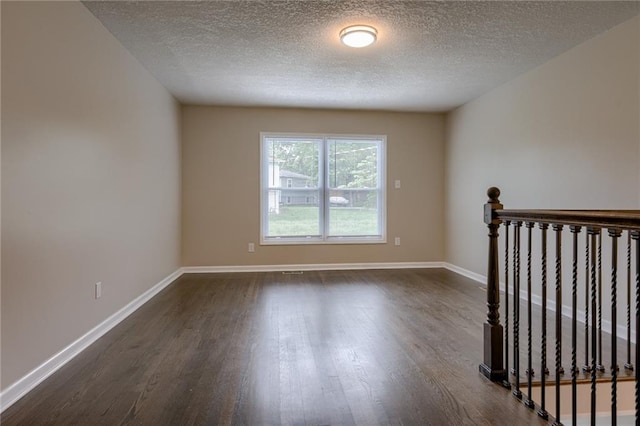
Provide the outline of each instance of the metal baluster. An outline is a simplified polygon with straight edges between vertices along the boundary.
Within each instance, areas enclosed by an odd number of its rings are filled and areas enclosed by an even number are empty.
[[[635,231],[631,232],[631,237],[635,242],[635,263],[636,267],[635,282],[635,295],[636,299],[635,304],[635,340],[636,344],[635,353],[635,362],[636,366],[640,365],[640,351],[638,351],[638,345],[640,342],[640,264],[640,231]],[[640,367],[635,369],[635,423],[636,425],[640,424]]]
[[[572,274],[572,332],[571,342],[572,349],[571,364],[572,405],[571,410],[572,422],[573,426],[577,424],[577,304],[578,256],[578,235],[581,230],[581,226],[571,226],[570,229],[573,234],[573,251]]]
[[[617,373],[618,369],[617,364],[617,275],[618,239],[621,235],[621,231],[617,229],[608,229],[608,233],[611,239],[611,261],[612,259],[611,268],[611,338],[611,412],[612,426],[616,426],[617,422]]]
[[[598,290],[598,301],[597,305],[598,313],[597,317],[598,337],[597,360],[597,370],[601,372],[605,372],[605,368],[603,364],[602,347],[602,231],[599,229],[598,236],[597,261],[597,266],[598,278],[597,282]]]
[[[560,412],[561,401],[560,398],[560,377],[563,372],[561,364],[562,350],[561,346],[562,330],[562,274],[561,265],[562,253],[561,253],[563,225],[555,224],[552,226],[556,236],[555,259],[555,270],[556,292],[555,299],[556,313],[555,318],[556,322],[555,337],[555,393],[556,413],[554,425],[561,425]]]
[[[509,239],[510,221],[506,220],[505,223],[505,291],[505,323],[504,327],[505,343],[505,378],[503,381],[503,386],[507,388],[511,388],[509,373],[509,301]]]
[[[527,308],[528,330],[528,367],[526,371],[528,382],[528,389],[527,398],[524,403],[528,407],[532,409],[536,406],[532,398],[532,379],[534,372],[532,365],[532,299],[531,301],[532,293],[532,272],[531,268],[532,250],[532,229],[535,223],[531,222],[527,222],[526,225],[528,233],[527,252]]]
[[[560,364],[556,366],[559,375],[564,375],[564,369],[562,365],[561,348],[561,341],[562,331],[561,327],[562,311],[562,275],[561,277],[562,269],[562,256],[561,252],[562,242],[562,232],[564,225],[557,224],[553,225],[553,229],[556,233],[556,263],[555,267],[556,281],[556,329],[557,335],[556,344],[557,358]],[[558,328],[558,324],[560,324],[560,328]]]
[[[600,230],[596,228],[588,228],[588,232],[591,240],[591,263],[590,267],[591,275],[591,315],[592,325],[596,324],[597,294],[597,266],[596,253],[597,237]],[[597,346],[597,328],[592,326],[592,332],[591,336],[592,342],[591,373],[591,404],[590,408],[591,416],[591,425],[596,425],[596,369],[596,358],[597,354],[595,349]]]
[[[542,267],[541,274],[542,303],[541,322],[541,384],[540,389],[541,395],[540,408],[538,411],[538,415],[544,419],[548,419],[548,414],[546,410],[546,398],[547,350],[547,234],[548,224],[542,223],[539,226],[541,230],[541,263]]]
[[[520,319],[520,262],[521,258],[520,251],[520,230],[523,222],[518,221],[514,223],[514,260],[513,258],[514,268],[513,274],[514,290],[513,300],[514,308],[513,314],[514,318],[514,363],[515,387],[512,394],[518,399],[522,399],[522,393],[520,389],[520,348],[519,341]]]
[[[591,371],[589,360],[589,328],[590,314],[589,310],[590,300],[589,296],[590,280],[590,270],[589,266],[590,258],[590,240],[588,232],[585,236],[585,309],[585,315],[584,319],[585,329],[585,361],[582,367],[582,371],[587,372]]]
[[[631,232],[627,230],[627,258],[626,256],[627,264],[627,316],[626,320],[627,334],[627,361],[624,367],[628,370],[633,370],[635,366],[631,362]]]

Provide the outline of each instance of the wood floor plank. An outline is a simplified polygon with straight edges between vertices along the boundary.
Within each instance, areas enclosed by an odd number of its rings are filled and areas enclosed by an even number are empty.
[[[287,275],[279,272],[202,274],[184,275],[1,415],[2,425],[313,425],[382,425],[545,424],[536,415],[511,397],[510,393],[478,374],[482,353],[482,325],[485,315],[485,293],[478,285],[451,272],[438,269],[364,271],[321,271]]]

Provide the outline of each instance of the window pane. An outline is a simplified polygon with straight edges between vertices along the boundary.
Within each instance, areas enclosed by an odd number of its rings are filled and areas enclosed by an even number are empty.
[[[319,156],[322,140],[285,138],[265,138],[265,159],[267,159],[267,193],[268,211],[265,237],[317,237],[321,235],[320,201],[319,182]]]
[[[280,202],[277,209],[269,211],[268,218],[268,230],[267,237],[299,237],[318,236],[321,234],[320,227],[319,192],[306,190],[295,193],[283,194],[289,192],[284,189],[281,190],[269,190],[274,193],[274,197],[279,198]],[[275,194],[280,191],[282,194]]]
[[[330,188],[378,188],[378,171],[379,141],[363,141],[328,139],[328,179]]]
[[[329,213],[329,236],[376,236],[380,235],[379,218],[378,190],[350,190],[331,190]]]
[[[319,152],[321,144],[321,140],[310,140],[286,138],[266,138],[265,157],[268,158],[268,187],[309,188],[318,188],[319,178]]]

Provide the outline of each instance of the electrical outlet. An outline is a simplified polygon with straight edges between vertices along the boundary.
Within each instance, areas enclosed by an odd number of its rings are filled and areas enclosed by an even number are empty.
[[[395,180],[395,189],[400,189],[401,187],[401,181],[399,180]]]
[[[248,243],[248,252],[252,253],[255,252],[255,244],[253,243]]]
[[[101,282],[97,282],[95,285],[95,298],[97,299],[101,297],[102,290],[101,288],[102,284]]]
[[[396,246],[400,246],[400,237],[395,237],[395,244]]]

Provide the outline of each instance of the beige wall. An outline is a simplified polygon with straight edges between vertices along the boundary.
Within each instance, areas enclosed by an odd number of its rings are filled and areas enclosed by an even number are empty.
[[[337,111],[312,110],[205,107],[185,106],[183,110],[183,228],[182,262],[184,266],[210,266],[374,262],[442,261],[444,256],[443,209],[443,116],[436,114]],[[260,246],[259,181],[261,131],[280,132],[387,134],[387,173],[388,189],[387,228],[388,244],[353,245]],[[256,253],[247,253],[248,242],[256,242]],[[393,189],[392,182],[401,179],[402,189]],[[392,239],[397,236],[401,237],[402,246],[394,246]]]
[[[629,21],[559,56],[542,66],[459,108],[447,116],[446,179],[446,220],[447,226],[446,257],[449,262],[480,274],[486,274],[486,228],[482,221],[482,204],[486,202],[486,188],[497,185],[502,191],[501,199],[506,208],[640,208],[639,139],[639,17]]]
[[[79,2],[39,2],[15,3],[2,1],[2,232],[2,389],[6,388],[175,270],[179,267],[180,189],[179,105]],[[94,299],[94,283],[103,282],[103,298]]]

